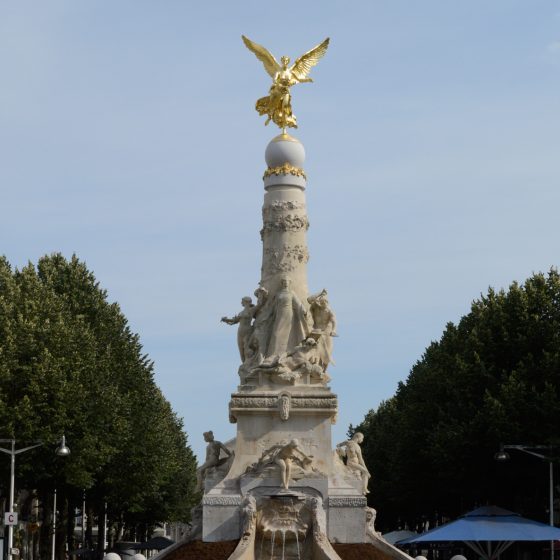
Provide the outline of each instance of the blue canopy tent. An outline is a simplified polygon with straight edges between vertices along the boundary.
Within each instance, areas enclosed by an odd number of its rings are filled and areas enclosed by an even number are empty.
[[[486,506],[474,510],[454,521],[431,530],[419,536],[399,541],[395,544],[405,546],[414,544],[457,541],[463,542],[483,558],[487,560],[494,560],[516,541],[551,541],[560,540],[560,529],[555,527],[524,518],[513,512],[494,506]],[[491,544],[495,542],[493,550]]]
[[[399,541],[403,541],[403,540],[418,536],[417,532],[406,530],[395,530],[397,531],[392,531],[388,533],[385,533],[381,536],[390,544],[394,544]]]

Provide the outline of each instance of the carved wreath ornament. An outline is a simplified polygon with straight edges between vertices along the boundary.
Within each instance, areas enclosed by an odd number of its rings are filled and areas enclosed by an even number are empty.
[[[263,175],[263,179],[264,179],[273,175],[277,176],[282,175],[291,175],[301,177],[306,180],[306,175],[303,169],[294,166],[287,162],[280,166],[267,168]]]
[[[288,272],[294,270],[298,264],[304,264],[308,262],[309,258],[309,254],[306,247],[298,244],[293,246],[285,245],[280,249],[272,248],[268,248],[264,249],[264,255],[270,261],[269,269],[275,273],[282,272]]]
[[[284,216],[280,216],[270,220],[265,219],[261,233],[261,237],[265,232],[272,231],[285,231],[296,232],[302,230],[307,230],[309,227],[309,221],[306,215],[300,216],[289,214]]]
[[[305,203],[301,201],[295,200],[274,200],[271,205],[266,208],[275,211],[296,210],[305,208]]]

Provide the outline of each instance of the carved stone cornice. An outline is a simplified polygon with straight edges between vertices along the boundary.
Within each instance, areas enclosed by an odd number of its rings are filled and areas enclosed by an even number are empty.
[[[250,411],[275,413],[284,416],[296,413],[319,412],[323,413],[327,412],[332,415],[336,414],[338,410],[338,404],[337,397],[331,393],[326,395],[313,395],[309,396],[301,395],[291,395],[289,398],[289,406],[286,411],[286,403],[282,401],[282,397],[287,397],[286,393],[282,393],[277,396],[264,395],[260,394],[253,395],[233,394],[229,404],[230,414],[230,421],[235,422],[237,413]]]
[[[364,497],[329,497],[329,507],[357,508],[366,507],[367,505],[367,499]]]
[[[323,397],[292,397],[291,404],[292,408],[307,408],[322,409],[326,408],[328,409],[335,410],[338,408],[337,397],[335,396],[327,396]]]
[[[248,396],[232,396],[230,403],[230,408],[253,408],[260,409],[258,408],[268,409],[277,408],[277,397]]]
[[[242,502],[241,496],[204,496],[201,503],[205,506],[240,506]]]

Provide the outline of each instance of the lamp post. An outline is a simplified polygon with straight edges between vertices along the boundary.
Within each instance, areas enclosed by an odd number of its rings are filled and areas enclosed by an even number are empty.
[[[57,488],[54,489],[53,508],[52,537],[51,560],[55,560],[56,546],[56,521],[57,499]],[[66,446],[65,437],[63,434],[60,445],[57,448],[55,452],[57,456],[63,457],[67,457],[70,453],[70,449]]]
[[[85,488],[83,491],[82,510],[81,536],[82,538],[82,548],[86,549],[85,548],[85,540],[86,518],[86,493]]]
[[[13,513],[15,508],[15,456],[29,450],[39,447],[43,443],[37,443],[33,445],[19,449],[15,449],[16,443],[16,439],[0,439],[0,443],[10,443],[11,445],[9,449],[0,447],[0,451],[10,455],[11,459],[10,484],[9,509],[10,513]],[[9,524],[8,527],[8,558],[12,559],[13,539],[13,525]]]
[[[535,450],[552,450],[552,446],[536,445],[538,446],[518,445],[508,445],[500,444],[500,450],[494,455],[494,459],[501,462],[508,461],[510,457],[506,450],[507,449],[520,451],[546,461],[549,463],[549,522],[550,526],[554,526],[553,491],[554,491],[553,476],[553,459]],[[550,541],[550,559],[554,560],[554,541]]]

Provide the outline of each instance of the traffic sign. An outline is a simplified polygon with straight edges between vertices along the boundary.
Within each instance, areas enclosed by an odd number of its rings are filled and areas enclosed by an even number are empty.
[[[5,512],[4,517],[4,524],[7,526],[13,526],[18,524],[18,513],[16,512]]]

